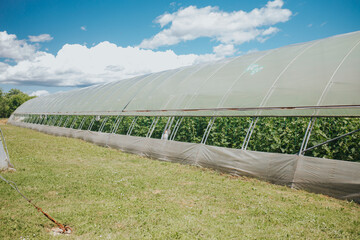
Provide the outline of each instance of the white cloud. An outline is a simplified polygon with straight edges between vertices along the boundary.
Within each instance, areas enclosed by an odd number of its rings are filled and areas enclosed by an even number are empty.
[[[42,35],[34,36],[29,36],[29,41],[32,42],[45,42],[50,41],[54,38],[52,37],[48,34],[40,34]]]
[[[45,96],[51,94],[46,90],[38,90],[33,92],[29,95],[32,96]]]
[[[213,50],[214,54],[220,57],[230,56],[234,54],[237,50],[233,47],[235,46],[231,44],[223,45],[225,44],[221,44],[219,45],[214,47]]]
[[[320,27],[322,27],[326,25],[327,23],[328,22],[324,22],[320,24]]]
[[[122,47],[106,41],[98,44],[92,47],[76,44],[66,44],[60,49],[56,55],[41,51],[32,51],[28,58],[25,58],[12,65],[5,62],[0,62],[0,83],[19,84],[31,84],[51,86],[83,86],[107,82],[131,77],[144,74],[182,67],[200,62],[219,59],[215,54],[200,55],[195,54],[179,55],[170,50],[164,51],[157,51],[141,49],[137,47]],[[16,35],[11,35],[12,39],[16,39]],[[33,45],[25,45],[30,48]],[[227,51],[231,51],[230,47]]]
[[[249,12],[242,11],[226,12],[222,11],[217,7],[208,6],[203,8],[198,8],[195,6],[190,6],[186,8],[180,9],[176,12],[172,13],[167,13],[160,16],[154,21],[164,29],[151,38],[143,40],[139,46],[143,48],[155,49],[161,46],[172,45],[185,41],[193,40],[202,37],[207,37],[218,41],[224,44],[232,44],[238,45],[256,39],[261,41],[266,38],[261,37],[257,39],[257,37],[276,33],[278,29],[271,26],[281,22],[287,22],[292,14],[290,10],[282,8],[283,4],[283,0],[275,0],[268,2],[265,6],[260,9],[256,8]]]
[[[8,58],[17,61],[30,58],[31,57],[35,55],[36,49],[34,45],[27,44],[25,40],[18,40],[15,34],[8,34],[5,30],[4,32],[0,32],[0,58]]]
[[[313,24],[311,23],[307,25],[309,28],[313,26]]]
[[[160,71],[177,68],[207,61],[217,60],[238,53],[237,45],[252,40],[262,42],[280,30],[274,24],[287,21],[291,15],[291,11],[287,9],[282,9],[283,4],[282,0],[270,1],[262,8],[246,12],[242,11],[228,12],[221,11],[216,7],[199,8],[192,6],[179,10],[175,13],[162,15],[156,20],[162,28],[168,27],[157,34],[151,39],[144,40],[139,47],[123,47],[106,41],[90,46],[75,44],[66,44],[55,54],[37,50],[38,43],[33,44],[17,39],[16,35],[0,32],[0,57],[7,59],[0,63],[0,83],[17,84],[33,84],[47,86],[84,86],[108,82]],[[172,50],[158,51],[143,48],[155,48],[159,46],[176,44],[182,41],[192,40],[200,37],[208,37],[219,42],[213,48],[213,53],[200,55],[192,54],[177,55]],[[52,36],[40,38],[44,34],[37,36],[28,36],[38,38],[35,42],[42,39],[48,39]],[[82,25],[81,30],[86,31],[86,27]]]

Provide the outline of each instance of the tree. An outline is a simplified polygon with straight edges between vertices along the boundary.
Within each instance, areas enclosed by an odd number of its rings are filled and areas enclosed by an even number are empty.
[[[21,91],[17,89],[12,89],[7,93],[3,93],[2,89],[0,89],[0,118],[7,118],[22,104],[28,100],[34,98]]]

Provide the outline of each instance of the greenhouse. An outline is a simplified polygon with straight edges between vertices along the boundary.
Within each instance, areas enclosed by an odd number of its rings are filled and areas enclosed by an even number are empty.
[[[233,58],[160,72],[71,91],[36,98],[28,101],[18,108],[8,121],[14,125],[30,128],[50,134],[78,138],[98,144],[157,159],[211,168],[232,174],[254,177],[273,183],[360,202],[360,138],[358,134],[360,130],[360,32],[354,32],[315,41],[287,46],[272,50],[257,52]]]

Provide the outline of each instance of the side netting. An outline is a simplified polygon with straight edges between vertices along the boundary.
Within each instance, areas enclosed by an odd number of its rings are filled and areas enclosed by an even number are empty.
[[[259,152],[211,146],[203,144],[181,142],[114,134],[89,131],[19,122],[9,119],[9,123],[13,125],[32,129],[52,135],[78,138],[101,146],[119,149],[125,152],[132,153],[147,157],[170,162],[174,162],[193,165],[201,167],[210,168],[234,175],[254,177],[272,183],[305,190],[312,192],[325,194],[337,198],[351,200],[360,203],[360,163],[326,159],[286,154]]]

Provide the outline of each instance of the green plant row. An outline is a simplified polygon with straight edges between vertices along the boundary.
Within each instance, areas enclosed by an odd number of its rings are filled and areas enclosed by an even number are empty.
[[[310,119],[305,117],[262,117],[258,119],[248,146],[247,150],[293,154],[298,153],[302,143],[306,129]],[[84,130],[99,131],[102,124],[103,124],[102,132],[121,134],[127,134],[129,129],[135,117],[130,116],[118,118],[115,116],[103,116],[99,117],[91,116],[50,116],[42,117],[38,115],[30,115],[25,118],[26,122],[66,127],[71,127],[78,130],[83,121],[81,129]],[[214,123],[208,138],[206,144],[216,146],[232,148],[241,148],[248,129],[252,119],[249,117],[217,117]],[[351,161],[360,161],[360,132],[358,132],[335,141],[306,152],[305,155],[310,156]],[[325,117],[316,119],[308,145],[310,147],[346,133],[360,128],[360,122],[358,118],[334,118]],[[204,132],[208,125],[210,117],[184,117],[174,139],[176,141],[195,143],[200,143],[203,137]],[[131,135],[144,137],[148,135],[150,126],[156,117],[137,117]],[[159,117],[153,132],[150,138],[161,138],[167,122],[171,133],[174,129],[177,121],[181,118],[175,116],[170,127],[169,117]],[[117,121],[120,121],[117,129],[113,129]]]

